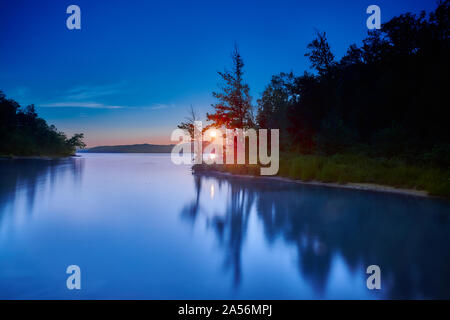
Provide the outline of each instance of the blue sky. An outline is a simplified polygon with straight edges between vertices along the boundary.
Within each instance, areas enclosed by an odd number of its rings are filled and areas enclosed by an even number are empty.
[[[430,11],[436,7],[434,0],[319,1],[211,0],[207,1],[79,0],[0,0],[0,91],[24,105],[34,103],[42,117],[66,133],[84,132],[88,146],[136,143],[169,143],[170,133],[186,115],[190,103],[204,116],[214,101],[211,94],[219,82],[217,73],[230,65],[230,56],[234,43],[238,44],[245,63],[245,76],[255,102],[272,76],[282,71],[293,71],[299,75],[310,68],[304,53],[316,30],[325,31],[334,54],[340,58],[351,43],[360,43],[367,33],[366,22],[366,8],[373,3],[380,7],[382,23],[404,12],[418,13],[422,10]],[[69,30],[66,26],[66,7],[76,3],[81,9],[81,30]]]

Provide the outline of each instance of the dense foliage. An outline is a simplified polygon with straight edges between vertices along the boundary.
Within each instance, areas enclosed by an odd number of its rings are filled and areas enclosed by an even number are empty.
[[[244,63],[238,49],[236,45],[232,55],[233,67],[231,71],[219,72],[218,73],[223,81],[221,92],[213,92],[213,95],[219,102],[213,105],[214,113],[207,113],[207,119],[213,122],[213,126],[218,127],[225,127],[230,129],[241,128],[248,128],[253,127],[253,122],[251,108],[251,98],[249,94],[249,87],[243,80],[243,71]]]
[[[449,60],[450,0],[440,2],[435,10],[428,15],[424,12],[418,15],[407,13],[394,18],[382,25],[380,30],[369,31],[360,48],[353,43],[339,62],[335,59],[324,32],[318,32],[316,38],[308,45],[305,56],[309,58],[313,72],[305,72],[299,76],[291,72],[274,75],[257,102],[256,117],[252,117],[248,86],[243,83],[242,76],[244,63],[236,49],[233,55],[233,68],[231,72],[218,73],[225,82],[220,94],[213,94],[219,101],[214,107],[215,113],[206,117],[213,122],[211,126],[232,128],[243,127],[279,129],[281,153],[279,175],[295,179],[345,183],[373,183],[405,188],[426,190],[429,194],[450,197],[450,128],[447,117]],[[220,165],[208,166],[197,164],[192,169],[197,172],[212,170],[251,175],[259,172],[259,165]],[[183,129],[192,128],[192,120],[179,127]]]
[[[280,128],[281,144],[284,151],[297,151],[308,154],[360,153],[372,157],[397,157],[405,160],[449,167],[450,161],[450,128],[445,110],[448,102],[449,46],[449,0],[440,3],[435,11],[427,16],[423,11],[419,16],[409,13],[400,15],[383,24],[380,30],[370,31],[362,46],[351,45],[346,54],[340,61],[336,61],[324,33],[320,33],[308,46],[307,56],[315,73],[305,72],[301,77],[288,72],[274,76],[259,100],[256,121],[260,128]]]
[[[15,101],[11,99],[6,99],[5,95],[0,90],[0,155],[33,156],[68,156],[74,154],[77,148],[84,148],[85,144],[82,142],[83,134],[74,134],[71,138],[67,138],[64,133],[60,132],[52,125],[49,126],[44,119],[38,117],[33,104],[23,108]]]

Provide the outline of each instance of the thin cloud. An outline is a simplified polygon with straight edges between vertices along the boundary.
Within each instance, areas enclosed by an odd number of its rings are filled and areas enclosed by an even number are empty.
[[[86,86],[86,85],[73,88],[65,92],[64,95],[68,100],[87,100],[102,96],[106,96],[116,94],[123,87],[123,83],[118,83],[118,84],[98,86]]]
[[[58,94],[55,100],[59,102],[37,104],[41,107],[54,108],[79,108],[102,109],[132,109],[155,110],[174,108],[174,104],[159,103],[148,105],[137,105],[133,106],[127,105],[111,105],[106,103],[92,102],[93,101],[103,100],[105,98],[99,98],[116,94],[120,92],[123,93],[123,89],[127,82],[122,82],[113,84],[92,86],[88,85],[82,85],[66,90],[62,93]]]
[[[176,106],[173,104],[157,104],[145,106],[132,106],[110,105],[101,103],[93,102],[75,102],[61,102],[49,103],[39,104],[40,107],[53,108],[79,108],[102,109],[133,109],[154,110],[158,110],[170,108],[174,108]]]
[[[175,106],[175,104],[164,104],[158,103],[156,104],[144,106],[130,106],[130,108],[134,108],[150,110],[158,110],[170,108],[174,108]]]
[[[82,108],[103,109],[119,109],[124,108],[123,106],[113,105],[106,105],[101,103],[83,102],[55,102],[57,103],[41,104],[39,106],[43,107],[47,107],[56,108],[61,107]]]
[[[149,107],[148,108],[152,110],[157,110],[169,108],[173,107],[175,105],[160,104],[157,104],[153,105]]]

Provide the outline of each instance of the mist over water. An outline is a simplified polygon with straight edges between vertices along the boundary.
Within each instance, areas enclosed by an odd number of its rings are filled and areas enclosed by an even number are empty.
[[[192,175],[189,165],[172,165],[169,154],[84,154],[80,157],[63,160],[0,160],[0,299],[76,299],[80,298],[169,299],[344,299],[450,298],[450,203],[446,200],[304,185],[264,179]],[[74,264],[80,266],[82,290],[68,290],[66,286],[66,267]],[[373,264],[381,267],[381,290],[368,290],[366,286],[366,267]]]

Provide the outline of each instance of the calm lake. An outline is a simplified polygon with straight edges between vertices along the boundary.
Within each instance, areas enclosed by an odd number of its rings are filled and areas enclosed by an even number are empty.
[[[445,200],[305,185],[257,178],[209,177],[192,175],[189,165],[175,166],[167,154],[81,154],[81,157],[62,160],[0,160],[0,298],[5,299],[304,299],[351,299],[450,298],[450,202]],[[381,268],[381,290],[369,290],[366,286],[366,268],[373,263]],[[81,269],[81,290],[68,290],[66,286],[66,267],[77,264]]]

